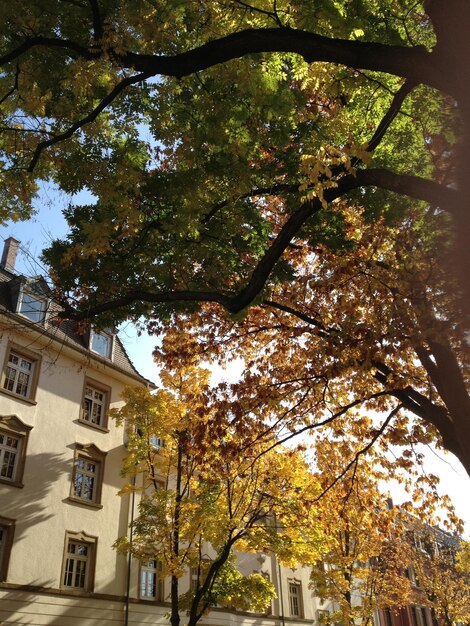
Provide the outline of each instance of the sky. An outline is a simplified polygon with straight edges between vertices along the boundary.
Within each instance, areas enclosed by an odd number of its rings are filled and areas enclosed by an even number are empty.
[[[45,268],[40,265],[39,258],[42,250],[52,239],[64,236],[68,227],[60,211],[71,201],[86,202],[90,199],[68,197],[45,185],[41,190],[35,206],[38,213],[27,222],[9,223],[0,227],[0,252],[7,237],[12,236],[21,241],[21,245],[16,268],[17,272],[32,276],[46,272]],[[452,499],[458,515],[466,522],[465,537],[470,538],[470,479],[461,465],[453,455],[434,451],[429,448],[426,453],[425,468],[441,478],[440,493],[448,495]],[[158,342],[158,338],[145,335],[138,336],[132,324],[128,323],[121,326],[119,335],[133,363],[141,375],[158,384],[158,370],[151,353]],[[240,363],[234,363],[231,370],[214,372],[217,379],[235,380],[241,374]],[[398,487],[392,486],[391,491],[394,500],[398,505],[405,497]]]

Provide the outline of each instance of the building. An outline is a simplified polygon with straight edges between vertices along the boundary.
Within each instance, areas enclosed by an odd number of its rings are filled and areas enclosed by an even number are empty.
[[[118,537],[126,535],[131,515],[130,496],[119,497],[117,493],[123,484],[120,469],[125,450],[124,431],[107,418],[109,409],[120,405],[120,391],[127,385],[151,385],[135,370],[117,336],[91,327],[79,335],[71,322],[55,323],[56,309],[43,279],[28,279],[15,273],[15,258],[19,243],[11,237],[6,243],[0,267],[0,556],[0,625],[17,624],[68,626],[83,626],[167,623],[169,584],[158,579],[158,564],[154,561],[140,563],[117,554],[112,545]],[[306,568],[288,569],[278,566],[274,555],[239,555],[240,569],[246,573],[259,571],[270,577],[277,589],[277,597],[269,611],[262,615],[215,609],[202,622],[208,625],[271,626],[275,624],[314,624],[326,609],[309,588],[309,572]],[[191,575],[189,571],[185,584],[190,585]]]

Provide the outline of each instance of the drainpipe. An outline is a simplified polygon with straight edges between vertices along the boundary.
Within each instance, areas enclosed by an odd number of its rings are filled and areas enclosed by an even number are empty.
[[[125,609],[124,626],[128,626],[129,622],[129,609],[130,593],[131,571],[131,562],[132,560],[131,553],[129,550],[127,561],[126,589],[125,602]],[[133,487],[131,496],[130,517],[129,547],[132,548],[133,536],[134,513],[135,505],[135,497],[136,475],[132,476],[132,487]]]

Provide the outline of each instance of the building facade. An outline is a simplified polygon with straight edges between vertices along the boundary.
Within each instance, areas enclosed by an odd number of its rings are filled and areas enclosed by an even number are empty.
[[[6,243],[0,267],[0,546],[0,626],[14,624],[76,626],[155,624],[168,623],[169,583],[159,578],[157,561],[141,563],[118,554],[112,547],[116,539],[128,533],[132,505],[130,496],[117,496],[124,483],[120,470],[125,451],[124,429],[118,428],[108,416],[110,408],[121,406],[120,393],[126,385],[151,385],[134,369],[117,335],[90,328],[79,335],[71,322],[57,323],[57,309],[49,297],[47,285],[40,279],[27,279],[15,273],[14,268],[18,242],[10,238]],[[319,624],[326,607],[315,597],[309,586],[309,572],[306,568],[290,569],[280,567],[273,555],[241,554],[238,558],[242,573],[261,572],[275,584],[278,596],[264,615],[214,609],[201,623],[209,625],[271,626],[275,624]],[[184,584],[191,586],[191,576],[189,571]]]

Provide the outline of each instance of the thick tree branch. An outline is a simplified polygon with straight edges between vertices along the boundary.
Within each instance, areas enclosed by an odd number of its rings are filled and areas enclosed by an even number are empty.
[[[70,306],[63,311],[63,316],[75,319],[87,319],[109,311],[125,307],[137,301],[152,303],[185,302],[213,302],[221,305],[232,313],[238,313],[250,304],[261,293],[275,265],[309,218],[321,210],[322,205],[318,197],[304,203],[287,221],[256,266],[247,284],[236,294],[226,292],[198,291],[194,290],[154,292],[141,289],[132,289],[120,297],[98,304],[92,304],[87,308],[78,311]],[[327,202],[332,202],[352,190],[367,186],[377,186],[435,204],[439,204],[444,208],[452,206],[457,192],[432,181],[413,176],[397,174],[384,169],[357,170],[356,175],[348,175],[338,179],[337,187],[324,190],[324,197]]]
[[[442,81],[432,70],[432,55],[422,46],[408,47],[330,38],[297,29],[272,27],[272,28],[243,30],[206,43],[192,50],[172,56],[140,55],[130,52],[117,56],[123,64],[139,71],[143,71],[180,78],[224,62],[250,54],[266,52],[293,52],[303,56],[307,62],[330,62],[351,67],[388,73],[443,88]]]
[[[102,38],[103,34],[103,29],[102,22],[98,0],[89,0],[89,2],[92,14],[93,31],[95,39],[98,41]]]
[[[426,83],[440,88],[442,81],[433,71],[431,54],[422,46],[408,47],[324,37],[310,32],[289,28],[274,27],[262,29],[246,29],[206,43],[191,50],[174,55],[154,54],[140,54],[129,51],[125,52],[107,51],[123,67],[152,75],[164,75],[180,78],[231,60],[255,53],[272,52],[292,52],[303,56],[307,62],[329,62],[367,70],[379,71]],[[86,47],[72,40],[39,36],[27,38],[16,48],[0,57],[0,66],[20,57],[27,51],[35,47],[61,48],[79,55],[83,58],[93,59],[103,55],[105,51],[94,47]],[[94,20],[100,18],[94,11]]]

